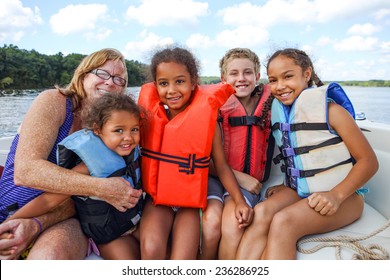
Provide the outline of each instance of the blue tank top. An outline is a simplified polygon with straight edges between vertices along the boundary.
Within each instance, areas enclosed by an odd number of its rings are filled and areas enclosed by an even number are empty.
[[[15,154],[19,139],[19,134],[17,134],[13,141],[5,164],[3,173],[0,182],[0,222],[3,222],[8,216],[7,206],[17,203],[19,208],[20,208],[33,199],[41,194],[43,191],[24,186],[16,186],[14,183],[14,168]],[[57,164],[56,153],[58,143],[68,136],[73,122],[73,108],[71,98],[66,98],[66,117],[64,122],[60,128],[56,141],[48,157],[48,161]]]

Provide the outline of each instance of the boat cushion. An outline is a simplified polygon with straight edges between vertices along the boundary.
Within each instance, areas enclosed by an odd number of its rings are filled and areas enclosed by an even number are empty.
[[[366,202],[364,208],[361,218],[349,225],[334,231],[327,233],[308,236],[308,238],[315,237],[336,237],[340,236],[357,237],[362,237],[371,233],[389,223],[388,219]],[[302,260],[333,260],[337,259],[335,247],[325,247],[313,253],[305,254],[297,251],[297,259]],[[390,253],[390,226],[388,228],[374,236],[366,240],[358,241],[361,245],[366,246],[370,244],[378,244]],[[264,186],[262,192],[263,194],[268,187],[279,184],[283,181],[283,176],[273,174]],[[342,247],[340,255],[341,255],[341,259],[351,259],[356,252],[354,250],[347,247]],[[323,244],[322,242],[309,242],[301,245],[304,250],[309,250],[318,245]]]

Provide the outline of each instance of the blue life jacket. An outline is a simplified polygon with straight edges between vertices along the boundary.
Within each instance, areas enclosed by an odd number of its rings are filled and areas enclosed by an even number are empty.
[[[108,148],[99,137],[89,130],[84,129],[71,134],[59,143],[57,151],[58,165],[70,169],[77,165],[82,161],[87,167],[91,176],[102,178],[111,177],[117,177],[121,176],[131,183],[129,184],[136,189],[142,189],[141,176],[139,163],[140,159],[140,150],[138,145],[129,156],[123,157]],[[83,231],[87,236],[92,238],[96,244],[103,244],[111,241],[117,238],[135,226],[141,218],[143,206],[143,195],[139,200],[136,206],[124,212],[121,212],[107,202],[103,201],[96,197],[72,196],[74,201],[80,223]]]
[[[336,83],[331,83],[323,87],[305,89],[294,102],[291,107],[286,106],[276,99],[273,101],[271,113],[272,130],[276,143],[281,150],[281,154],[273,160],[277,163],[283,158],[282,171],[286,173],[286,184],[295,189],[301,197],[306,197],[314,192],[329,191],[344,179],[352,168],[354,161],[342,139],[338,136],[336,132],[330,128],[328,121],[328,102],[334,102],[342,106],[354,117],[354,111],[353,106],[341,86]],[[288,140],[283,142],[283,131],[288,132]],[[292,186],[290,177],[294,177],[296,186]],[[287,160],[290,156],[293,160]]]

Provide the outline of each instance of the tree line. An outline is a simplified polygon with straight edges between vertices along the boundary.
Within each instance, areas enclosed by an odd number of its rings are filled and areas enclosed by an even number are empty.
[[[69,83],[75,70],[81,61],[86,55],[74,53],[65,55],[60,52],[53,55],[47,55],[39,53],[35,50],[27,51],[29,50],[20,49],[16,46],[11,44],[0,47],[0,90],[9,89],[38,89],[51,88],[55,85],[64,86]],[[146,65],[134,60],[126,60],[126,65],[129,79],[128,86],[139,86],[146,81]]]
[[[0,90],[15,89],[40,89],[51,88],[55,85],[64,86],[69,83],[77,66],[86,55],[75,53],[64,55],[60,52],[53,55],[47,55],[39,53],[34,50],[28,51],[11,44],[0,47]],[[147,81],[147,70],[148,65],[132,60],[126,60],[126,65],[129,79],[128,86],[140,86]],[[349,86],[386,87],[390,87],[390,80],[370,80],[368,81],[339,81],[340,85]],[[220,82],[220,76],[204,76],[200,77],[203,84],[212,84]],[[261,79],[260,83],[268,83],[268,79]]]

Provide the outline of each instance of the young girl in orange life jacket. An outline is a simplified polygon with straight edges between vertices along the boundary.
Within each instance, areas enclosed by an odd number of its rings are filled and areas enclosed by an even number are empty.
[[[221,180],[235,202],[235,215],[239,224],[246,226],[250,224],[253,217],[253,210],[247,205],[232,171],[226,161],[222,145],[221,132],[216,126],[218,109],[234,91],[229,85],[199,86],[198,63],[189,51],[178,47],[168,47],[155,53],[151,62],[151,72],[154,82],[144,85],[140,90],[139,104],[147,110],[147,123],[141,133],[142,161],[142,177],[144,188],[148,195],[140,225],[141,239],[141,259],[164,259],[169,255],[169,259],[196,259],[198,251],[200,238],[200,209],[204,210],[207,206],[207,186],[209,161],[211,156]],[[170,252],[168,248],[168,242],[170,236],[171,245]]]

